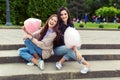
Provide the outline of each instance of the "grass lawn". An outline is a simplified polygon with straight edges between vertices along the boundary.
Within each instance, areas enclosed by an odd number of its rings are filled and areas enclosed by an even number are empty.
[[[0,29],[21,29],[22,26],[15,25],[11,26],[0,25]]]
[[[88,29],[86,28],[93,29],[99,29],[99,26],[101,25],[105,28],[102,29],[118,29],[119,26],[120,28],[120,23],[115,23],[117,24],[111,23],[100,23],[100,24],[94,23],[88,22],[87,24],[83,23],[81,24],[84,25],[84,28]],[[74,24],[75,28],[79,28],[79,25],[82,23],[79,23],[75,22]]]
[[[117,24],[111,23],[105,23],[107,24],[103,23],[98,24],[89,22],[87,24],[83,23],[81,24],[85,27],[82,29],[86,28],[84,29],[101,29],[99,27],[101,24],[104,28],[102,29],[118,29],[118,27],[120,27],[120,23],[115,23]],[[22,26],[15,25],[11,26],[0,25],[0,29],[4,28],[5,30],[5,28],[10,29],[21,29]],[[79,28],[79,25],[82,23],[79,23],[75,22],[74,24],[75,28]],[[120,28],[119,28],[119,29],[120,29]]]

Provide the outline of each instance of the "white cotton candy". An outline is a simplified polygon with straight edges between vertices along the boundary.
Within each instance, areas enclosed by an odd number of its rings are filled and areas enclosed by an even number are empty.
[[[68,27],[65,32],[64,34],[64,38],[65,46],[68,48],[72,48],[74,46],[80,47],[81,45],[81,41],[79,32],[74,28],[70,27]]]

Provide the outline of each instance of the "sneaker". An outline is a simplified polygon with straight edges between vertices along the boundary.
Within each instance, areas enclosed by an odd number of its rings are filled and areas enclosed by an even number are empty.
[[[87,74],[88,70],[89,70],[85,65],[81,70],[80,72],[83,74]]]
[[[56,67],[58,70],[62,69],[62,64],[58,62],[56,62]]]
[[[28,62],[27,65],[29,66],[33,66],[35,64],[32,62]]]
[[[38,62],[38,67],[42,70],[44,70],[44,61],[42,60],[38,60],[39,64]]]

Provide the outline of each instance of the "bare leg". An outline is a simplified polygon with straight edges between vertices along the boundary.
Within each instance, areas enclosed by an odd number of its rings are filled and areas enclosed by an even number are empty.
[[[63,56],[59,61],[59,63],[63,64],[65,62],[65,58]]]
[[[87,69],[88,68],[90,67],[89,63],[85,60],[81,63],[85,65],[86,65]]]
[[[36,58],[32,58],[31,61],[32,62],[37,65],[38,65],[38,60]]]
[[[39,63],[38,60],[36,58],[32,58],[31,61],[32,62],[36,65],[39,67],[37,68],[41,68],[39,69],[44,70],[44,61],[42,59]]]
[[[85,64],[88,69],[90,65],[89,64],[86,60],[85,61],[81,54],[77,48],[78,47],[73,47],[74,52],[75,51],[77,58],[77,60],[83,64],[84,66]]]
[[[62,69],[62,65],[65,61],[64,57],[63,57],[56,63],[56,67],[58,70]]]
[[[84,59],[77,48],[78,47],[73,47],[73,49],[75,52],[78,62],[83,63],[81,64],[85,65],[81,70],[80,72],[83,74],[86,74],[89,70],[90,66],[88,62]]]
[[[36,53],[32,55],[37,59],[40,59],[40,56]]]

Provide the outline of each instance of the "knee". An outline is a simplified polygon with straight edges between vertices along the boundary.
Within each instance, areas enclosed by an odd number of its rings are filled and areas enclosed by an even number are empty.
[[[25,44],[30,42],[30,38],[29,40],[28,38],[24,40],[24,42]]]
[[[20,48],[19,50],[18,48],[18,54],[21,55],[24,53],[24,48]]]

